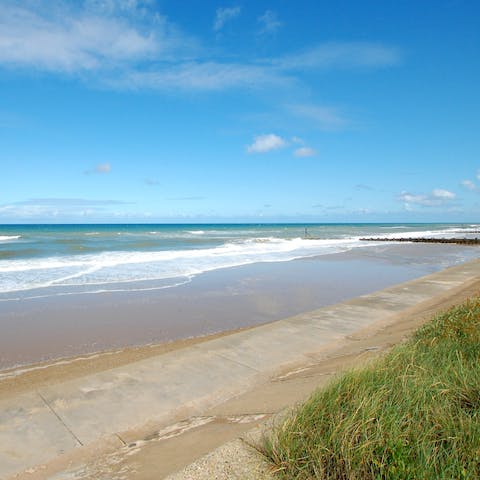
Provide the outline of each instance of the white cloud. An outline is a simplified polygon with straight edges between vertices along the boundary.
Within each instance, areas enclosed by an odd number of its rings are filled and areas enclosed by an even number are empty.
[[[428,197],[425,195],[417,195],[411,194],[405,191],[404,191],[399,195],[399,199],[403,201],[408,204],[419,204],[424,205],[428,204]]]
[[[266,10],[264,14],[257,18],[258,22],[262,25],[260,32],[262,34],[272,34],[276,32],[283,24],[278,18],[277,13],[271,10]]]
[[[85,9],[73,11],[64,6],[59,11],[47,9],[29,9],[25,6],[17,6],[8,1],[0,10],[0,62],[7,65],[38,68],[49,71],[72,72],[95,70],[125,62],[129,62],[151,57],[161,51],[160,42],[163,38],[158,38],[158,29],[145,30],[136,26],[130,21],[121,17],[109,16],[92,13]],[[161,29],[162,19],[158,18],[157,22]]]
[[[412,205],[417,205],[425,207],[431,207],[442,206],[456,198],[456,194],[447,190],[441,189],[435,189],[429,194],[412,194],[406,191],[401,192],[401,193],[398,197],[400,201],[404,202],[407,208]]]
[[[470,180],[463,180],[461,183],[462,186],[471,191],[475,191],[479,189],[478,188],[476,184]]]
[[[456,198],[456,194],[447,190],[443,189],[434,189],[432,192],[432,197],[435,198],[448,200]]]
[[[234,7],[218,8],[216,11],[216,16],[213,29],[217,31],[221,30],[225,24],[227,22],[240,15],[241,9],[239,6]]]
[[[260,135],[255,137],[253,143],[247,147],[247,153],[265,153],[274,150],[281,149],[289,144],[282,138],[274,134],[266,134],[264,135]]]
[[[297,157],[309,157],[314,156],[316,155],[316,151],[313,149],[309,147],[300,147],[294,151],[294,155]]]
[[[478,170],[477,171],[477,175],[476,176],[479,181],[480,179],[480,169]]]
[[[315,125],[323,130],[338,130],[347,126],[348,120],[342,116],[337,108],[324,106],[312,105],[304,104],[306,105],[299,104],[295,105],[289,105],[287,108],[291,113],[297,116],[305,118],[314,122]]]

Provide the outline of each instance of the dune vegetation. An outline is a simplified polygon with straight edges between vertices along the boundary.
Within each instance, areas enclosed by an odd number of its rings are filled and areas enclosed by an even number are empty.
[[[327,387],[316,392],[306,403],[299,407],[264,437],[261,449],[280,479],[480,479],[480,298],[469,301],[435,317],[416,332],[411,339],[395,348],[382,358],[372,361],[365,367],[352,370],[335,378]]]

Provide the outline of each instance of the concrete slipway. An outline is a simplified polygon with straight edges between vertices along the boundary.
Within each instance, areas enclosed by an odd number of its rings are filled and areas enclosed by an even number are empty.
[[[4,479],[60,456],[69,455],[78,450],[96,449],[96,445],[124,446],[126,438],[132,438],[131,431],[155,429],[204,412],[264,382],[284,369],[307,364],[309,355],[320,352],[325,346],[370,324],[394,315],[480,277],[480,261],[474,261],[345,302],[216,339],[207,342],[103,372],[43,388],[12,398],[0,399],[0,478]]]

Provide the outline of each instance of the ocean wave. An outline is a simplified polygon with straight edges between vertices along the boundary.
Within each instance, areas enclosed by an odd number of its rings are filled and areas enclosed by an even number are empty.
[[[287,261],[299,258],[340,252],[352,248],[357,240],[353,239],[333,240],[312,240],[297,238],[287,240],[267,237],[261,237],[237,241],[229,241],[217,247],[198,249],[154,251],[124,251],[30,259],[21,259],[0,261],[0,271],[3,275],[0,281],[0,292],[8,292],[55,286],[96,285],[137,281],[156,280],[181,277],[190,277],[213,270],[261,262],[276,262]]]
[[[441,225],[437,226],[393,225],[388,232],[383,226],[352,228],[312,227],[310,233],[313,238],[301,238],[298,233],[303,234],[302,228],[261,228],[221,230],[208,228],[187,230],[188,226],[171,230],[152,227],[144,231],[123,232],[118,229],[108,232],[107,251],[99,251],[96,245],[91,246],[92,241],[75,243],[72,238],[58,240],[63,255],[46,252],[59,252],[54,244],[50,249],[14,257],[16,244],[2,249],[4,254],[0,256],[0,293],[26,291],[40,288],[75,287],[80,286],[90,292],[104,289],[96,286],[110,284],[108,288],[113,288],[116,283],[129,290],[128,282],[155,281],[168,280],[169,285],[176,278],[191,278],[209,271],[262,262],[283,262],[305,257],[311,257],[343,252],[353,249],[372,246],[372,242],[361,242],[360,238],[364,236],[390,239],[410,237],[459,236],[473,228],[469,225]],[[4,242],[17,240],[20,236],[0,236]],[[127,240],[116,240],[117,235],[128,235],[134,240]],[[100,233],[94,226],[88,234]],[[290,235],[295,238],[285,238],[284,235]],[[314,235],[329,237],[321,239]]]
[[[0,235],[0,241],[2,242],[6,242],[19,239],[21,238],[21,235]]]

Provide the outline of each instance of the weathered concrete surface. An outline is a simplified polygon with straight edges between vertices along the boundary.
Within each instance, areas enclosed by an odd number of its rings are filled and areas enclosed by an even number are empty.
[[[201,419],[222,438],[223,424],[236,424],[234,431],[242,431],[244,425],[251,425],[312,389],[304,371],[321,376],[329,372],[315,372],[314,361],[328,344],[346,337],[373,323],[392,316],[480,277],[480,261],[475,261],[339,304],[210,341],[206,343],[50,387],[41,388],[36,392],[0,401],[0,478],[5,478],[58,457],[73,458],[76,451],[107,443],[111,447],[128,448],[128,443],[139,437],[139,432],[156,432],[157,437],[170,441],[164,445],[176,445],[170,433],[159,434],[165,427],[189,418]],[[247,399],[254,386],[256,401],[263,387],[264,409],[238,415],[235,403],[242,394]],[[288,370],[290,382],[297,382],[298,392],[282,397],[282,373]],[[55,478],[96,478],[80,474],[73,476]],[[194,422],[190,433],[194,436],[198,425]],[[270,381],[274,376],[278,385]],[[210,450],[217,445],[205,446]]]

